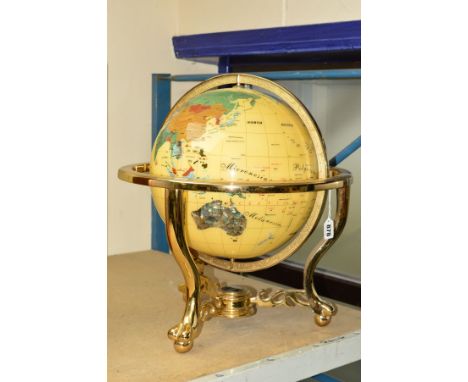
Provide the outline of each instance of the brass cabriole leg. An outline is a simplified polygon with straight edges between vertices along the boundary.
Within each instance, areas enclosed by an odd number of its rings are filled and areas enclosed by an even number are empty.
[[[315,289],[314,282],[314,272],[319,262],[326,252],[334,243],[340,235],[345,225],[349,206],[350,187],[348,183],[342,188],[337,189],[337,204],[334,222],[334,237],[328,240],[322,239],[307,258],[304,270],[304,289],[311,308],[315,311],[315,321],[318,326],[325,326],[331,321],[331,317],[336,313],[336,307],[331,303],[326,301],[319,297]]]
[[[166,189],[166,231],[171,252],[180,268],[184,277],[186,293],[186,307],[181,322],[173,327],[168,332],[168,337],[174,341],[174,346],[176,351],[182,353],[189,351],[193,346],[193,341],[199,334],[201,330],[200,310],[201,284],[200,273],[185,240],[184,230],[184,226],[186,202],[186,193],[182,190],[170,190]]]

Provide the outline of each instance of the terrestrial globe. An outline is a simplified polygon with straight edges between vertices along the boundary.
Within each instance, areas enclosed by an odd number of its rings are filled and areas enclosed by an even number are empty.
[[[351,174],[343,169],[329,168],[320,131],[309,112],[293,94],[274,82],[249,74],[227,73],[201,82],[179,99],[167,116],[154,143],[150,162],[124,166],[119,171],[119,178],[125,181],[150,187],[155,205],[166,226],[166,235],[171,252],[183,274],[184,282],[179,288],[185,298],[185,309],[181,320],[168,330],[168,337],[173,340],[176,351],[182,353],[189,351],[204,322],[215,316],[233,318],[254,315],[258,306],[271,307],[282,305],[311,307],[318,326],[328,325],[337,308],[317,295],[314,285],[314,272],[319,261],[340,235],[345,225],[349,205]],[[325,192],[336,190],[336,207],[333,220],[327,219],[323,237],[308,256],[303,270],[303,290],[257,290],[244,286],[225,285],[205,269],[205,264],[233,272],[252,272],[271,267],[292,255],[307,239],[314,230],[323,212]]]
[[[245,183],[272,183],[297,182],[327,178],[328,170],[324,146],[318,129],[310,116],[312,127],[306,127],[301,116],[287,104],[272,94],[251,87],[239,86],[209,90],[189,98],[185,97],[173,108],[164,123],[154,143],[150,164],[150,173],[158,178],[199,182],[220,182],[228,184]],[[185,213],[185,238],[190,248],[200,253],[211,256],[232,259],[245,259],[257,257],[271,252],[282,246],[298,232],[309,218],[309,225],[316,224],[323,206],[324,191],[311,192],[275,193],[208,192],[188,191]],[[165,222],[165,190],[161,188],[152,188],[153,200],[161,217]]]

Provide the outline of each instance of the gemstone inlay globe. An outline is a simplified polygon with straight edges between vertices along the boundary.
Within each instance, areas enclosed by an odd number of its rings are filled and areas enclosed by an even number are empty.
[[[289,106],[267,94],[239,86],[207,91],[178,106],[170,115],[162,127],[154,143],[150,165],[151,174],[164,178],[188,179],[192,181],[220,181],[229,184],[239,182],[272,183],[310,180],[318,178],[318,165],[316,148],[308,131],[301,119]],[[271,252],[286,242],[304,225],[316,202],[316,192],[270,194],[197,192],[190,191],[187,199],[186,222],[186,238],[189,246],[199,252],[219,257],[232,258],[252,258]],[[152,194],[157,209],[164,221],[164,189],[152,188]]]

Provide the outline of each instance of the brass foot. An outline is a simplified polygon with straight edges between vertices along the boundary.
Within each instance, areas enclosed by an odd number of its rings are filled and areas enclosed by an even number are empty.
[[[192,349],[194,339],[200,334],[201,330],[202,322],[199,318],[199,312],[194,308],[198,305],[196,299],[192,297],[186,305],[186,310],[183,317],[182,322],[172,327],[168,332],[168,338],[174,341],[174,346],[176,351],[182,353],[187,352]]]
[[[177,352],[180,353],[185,353],[189,351],[193,348],[193,341],[184,342],[180,342],[178,341],[174,343],[174,347]]]
[[[322,327],[327,325],[331,322],[332,316],[336,314],[337,310],[337,309],[333,304],[320,300],[321,301],[317,301],[313,309],[316,314],[315,315],[315,322],[318,326]]]
[[[328,325],[331,321],[331,316],[324,316],[316,314],[314,318],[317,325],[321,327]]]
[[[176,325],[169,330],[168,335],[169,339],[174,340],[174,347],[177,352],[182,353],[188,352],[193,346],[193,342],[194,332],[190,324],[185,324],[181,323]]]
[[[331,322],[332,316],[336,314],[336,307],[328,303],[320,302],[319,302],[314,310],[316,312],[315,317],[315,322],[318,326],[322,327],[327,325]]]

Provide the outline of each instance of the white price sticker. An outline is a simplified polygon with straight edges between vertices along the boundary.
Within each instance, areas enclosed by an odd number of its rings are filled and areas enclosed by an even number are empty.
[[[324,239],[332,239],[334,236],[334,222],[330,217],[325,221],[324,226]]]
[[[332,239],[334,236],[334,222],[332,218],[331,217],[331,196],[332,196],[330,191],[328,191],[328,216],[324,224],[324,239],[329,240],[327,239]]]

